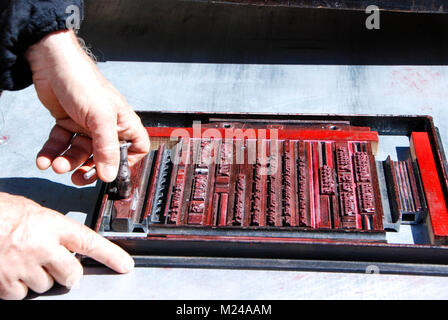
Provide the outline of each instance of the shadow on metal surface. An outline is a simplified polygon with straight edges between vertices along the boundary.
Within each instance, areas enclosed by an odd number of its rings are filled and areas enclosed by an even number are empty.
[[[96,187],[89,187],[77,188],[54,182],[46,179],[34,178],[21,178],[0,178],[0,192],[6,192],[11,194],[23,196],[32,200],[46,207],[57,211],[63,214],[70,212],[79,212],[88,213],[92,212],[98,191]]]
[[[61,295],[66,294],[71,290],[67,288],[58,284],[55,284],[50,290],[42,294],[39,294],[34,292],[30,290],[25,298],[25,300],[32,300],[37,298],[41,296],[50,297],[57,296]]]

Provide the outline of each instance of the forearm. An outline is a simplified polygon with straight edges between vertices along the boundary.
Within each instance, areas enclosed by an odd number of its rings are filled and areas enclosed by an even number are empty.
[[[27,60],[33,75],[33,81],[39,98],[43,104],[51,113],[58,122],[68,118],[78,118],[81,110],[76,106],[83,106],[87,104],[86,89],[79,86],[87,82],[92,87],[98,87],[95,92],[99,92],[102,82],[95,79],[95,74],[99,72],[95,64],[80,46],[77,38],[72,30],[61,30],[63,31],[54,32],[46,36],[37,43],[29,47],[25,54]],[[54,92],[60,93],[57,97],[49,93],[48,90],[39,90],[43,87],[48,87],[52,87]],[[68,128],[75,132],[89,134],[77,126]],[[79,117],[80,122],[85,122],[84,117]],[[93,78],[94,80],[88,81]]]
[[[82,49],[79,44],[75,34],[72,30],[61,30],[50,34],[41,39],[38,43],[30,46],[24,55],[30,66],[33,73],[39,72],[43,69],[48,69],[56,67],[57,65],[73,63],[83,59],[85,59],[86,54]]]

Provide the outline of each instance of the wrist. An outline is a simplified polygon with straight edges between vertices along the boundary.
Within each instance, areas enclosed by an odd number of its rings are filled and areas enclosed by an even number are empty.
[[[32,71],[34,73],[41,70],[55,67],[62,64],[66,64],[83,58],[83,52],[73,31],[74,30],[63,30],[61,31],[53,32],[42,39],[37,43],[29,47],[25,54],[25,57],[29,63]]]

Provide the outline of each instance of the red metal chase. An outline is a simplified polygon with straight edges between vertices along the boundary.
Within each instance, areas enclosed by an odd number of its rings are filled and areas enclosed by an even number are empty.
[[[428,135],[426,132],[413,132],[411,138],[411,152],[413,159],[417,161],[420,170],[424,191],[426,198],[432,231],[433,240],[436,242],[446,242],[446,237],[448,237],[448,213],[445,200],[434,159],[434,157]]]

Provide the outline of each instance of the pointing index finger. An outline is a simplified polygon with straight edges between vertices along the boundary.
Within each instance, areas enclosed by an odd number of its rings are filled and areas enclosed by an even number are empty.
[[[114,244],[89,228],[65,216],[61,216],[63,220],[61,230],[63,230],[60,236],[60,243],[69,250],[76,253],[89,256],[91,258],[99,262],[120,273],[128,273],[134,268],[134,262],[130,255],[118,246]]]

